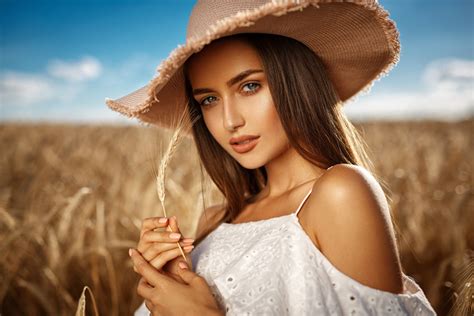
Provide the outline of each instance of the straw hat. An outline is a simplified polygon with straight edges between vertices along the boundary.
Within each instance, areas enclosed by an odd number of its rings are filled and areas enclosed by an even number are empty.
[[[212,0],[203,0],[197,2],[192,10],[187,28],[186,41],[184,45],[178,45],[158,67],[156,76],[145,86],[117,99],[106,98],[106,103],[111,109],[129,117],[136,117],[142,122],[164,127],[171,127],[171,119],[184,111],[185,99],[183,64],[191,55],[201,50],[213,40],[237,33],[267,33],[281,35],[298,40],[310,48],[321,58],[327,69],[328,74],[342,101],[346,102],[362,92],[368,92],[375,81],[387,74],[398,62],[400,53],[399,33],[394,22],[390,19],[387,11],[375,0]]]

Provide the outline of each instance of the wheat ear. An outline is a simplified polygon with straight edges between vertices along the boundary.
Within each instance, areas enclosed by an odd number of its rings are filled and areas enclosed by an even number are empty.
[[[184,135],[182,131],[186,131],[190,127],[188,117],[187,107],[186,106],[182,114],[179,118],[178,123],[165,153],[161,160],[156,179],[157,189],[158,196],[162,206],[163,212],[165,217],[167,217],[166,209],[164,203],[166,195],[165,192],[165,181],[166,169],[168,164],[175,152]],[[188,263],[187,259],[178,241],[177,244],[184,259]],[[169,224],[166,230],[171,231],[172,230]]]

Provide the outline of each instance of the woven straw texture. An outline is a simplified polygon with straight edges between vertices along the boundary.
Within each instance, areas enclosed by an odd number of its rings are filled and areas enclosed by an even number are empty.
[[[127,95],[115,100],[107,99],[106,103],[112,109],[130,117],[135,117],[143,122],[165,127],[171,126],[171,122],[184,110],[185,102],[184,77],[182,66],[191,55],[198,52],[215,39],[239,33],[266,33],[282,35],[296,39],[310,48],[321,58],[327,69],[328,74],[342,101],[346,102],[360,94],[369,92],[374,82],[384,76],[398,63],[400,52],[399,34],[395,24],[389,17],[389,13],[374,0],[358,1],[317,1],[313,0],[289,1],[270,1],[254,0],[236,1],[232,0],[220,1],[207,0],[197,2],[193,9],[188,23],[186,41],[185,45],[178,45],[158,67],[156,76],[145,86],[138,89]]]

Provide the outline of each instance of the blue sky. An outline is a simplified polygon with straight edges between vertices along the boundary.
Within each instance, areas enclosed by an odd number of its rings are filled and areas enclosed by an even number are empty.
[[[132,121],[108,109],[104,102],[105,97],[117,98],[146,84],[154,76],[157,65],[179,44],[184,44],[187,20],[195,1],[181,0],[170,1],[78,0],[49,1],[0,0],[0,121],[23,120],[73,121],[94,122],[128,122]],[[380,0],[381,5],[389,11],[399,30],[402,49],[400,61],[390,74],[375,83],[370,93],[344,106],[347,115],[354,120],[387,119],[432,119],[455,120],[474,115],[474,0],[439,1],[435,0]]]

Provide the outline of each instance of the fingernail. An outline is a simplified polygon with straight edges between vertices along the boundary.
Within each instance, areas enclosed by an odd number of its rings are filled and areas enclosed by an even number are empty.
[[[190,250],[194,248],[194,245],[189,245],[191,246],[188,246],[182,247],[186,250]]]
[[[132,254],[132,250],[133,249],[129,248],[129,255],[131,258]]]
[[[179,239],[181,235],[182,234],[176,233],[172,233],[168,236],[170,236],[170,238],[175,239]]]
[[[186,238],[181,241],[184,243],[190,243],[194,242],[194,239],[188,238]]]
[[[184,269],[188,269],[188,267],[186,263],[181,261],[178,263],[178,264],[180,268]]]
[[[163,217],[165,218],[160,218],[159,221],[159,223],[165,223],[167,220],[167,218]]]
[[[176,220],[176,216],[174,215],[171,217],[175,220]]]

